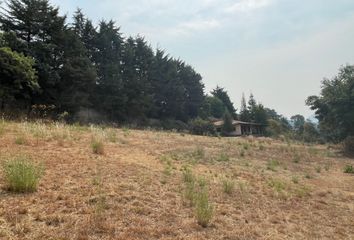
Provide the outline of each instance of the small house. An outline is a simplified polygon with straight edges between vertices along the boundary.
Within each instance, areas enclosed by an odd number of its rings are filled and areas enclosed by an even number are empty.
[[[250,122],[246,122],[235,120],[233,120],[232,123],[234,130],[226,135],[231,136],[248,136],[246,135],[260,136],[264,134],[264,125],[262,124]],[[218,132],[221,133],[224,122],[225,121],[219,120],[221,121],[217,121],[213,122],[213,124]]]

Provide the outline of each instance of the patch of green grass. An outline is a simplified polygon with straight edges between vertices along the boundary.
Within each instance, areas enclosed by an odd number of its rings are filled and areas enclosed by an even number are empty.
[[[284,191],[286,188],[286,183],[283,181],[279,179],[271,179],[268,181],[268,185],[274,189],[279,193]]]
[[[3,171],[5,180],[10,191],[21,193],[33,192],[37,190],[38,184],[43,174],[43,167],[38,164],[34,164],[28,157],[24,156],[18,156],[12,159],[6,160],[3,164]]]
[[[267,170],[276,171],[276,168],[280,165],[279,161],[275,160],[271,159],[273,160],[271,160],[267,162]]]
[[[213,205],[210,203],[209,198],[208,190],[204,189],[196,193],[195,198],[195,216],[197,220],[198,224],[205,228],[208,226],[213,216]]]
[[[221,162],[228,162],[230,159],[228,155],[224,153],[221,153],[221,154],[217,156],[216,161]]]
[[[193,173],[193,172],[190,167],[186,166],[185,165],[182,169],[183,177],[184,182],[189,183],[195,182],[195,177]]]
[[[346,167],[345,165],[344,172],[344,173],[353,174],[354,174],[354,167],[351,165],[347,165]]]
[[[94,154],[98,154],[100,155],[104,154],[104,145],[102,141],[103,140],[96,139],[92,139],[91,145],[92,151]]]
[[[25,145],[27,142],[26,138],[22,135],[18,136],[15,138],[15,144],[20,145]]]
[[[229,194],[229,195],[233,193],[235,186],[235,182],[229,179],[225,179],[222,181],[223,191],[224,193]]]

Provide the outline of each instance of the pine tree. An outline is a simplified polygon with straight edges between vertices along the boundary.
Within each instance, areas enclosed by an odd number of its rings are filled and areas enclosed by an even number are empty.
[[[247,105],[244,94],[242,94],[241,105],[240,116],[240,120],[245,122],[249,122],[250,120],[250,115]]]
[[[95,85],[96,75],[96,71],[91,62],[87,56],[86,49],[76,33],[71,30],[66,30],[63,45],[64,58],[63,65],[59,72],[61,77],[60,88],[60,94],[57,105],[63,111],[65,110],[73,113],[77,112],[81,108],[86,108],[94,106],[89,97],[92,92]]]
[[[96,50],[93,58],[97,68],[97,76],[98,74],[97,85],[95,91],[95,100],[94,100],[96,108],[106,115],[112,120],[120,120],[124,119],[125,114],[125,106],[127,99],[122,76],[122,66],[121,66],[123,50],[123,39],[119,30],[113,21],[105,22],[107,21],[100,21],[99,28],[96,38],[95,45]]]
[[[222,131],[223,135],[228,135],[230,133],[234,130],[233,123],[233,119],[231,115],[227,109],[225,109],[225,112],[223,116],[223,122]]]

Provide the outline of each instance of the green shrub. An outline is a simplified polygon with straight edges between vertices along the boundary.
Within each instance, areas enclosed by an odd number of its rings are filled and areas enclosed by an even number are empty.
[[[347,165],[344,169],[344,173],[354,174],[354,167],[351,165]]]
[[[223,187],[223,188],[224,193],[230,194],[234,191],[235,185],[234,181],[228,179],[224,179],[222,183]]]
[[[93,139],[91,143],[91,147],[94,154],[104,154],[104,145],[102,141],[97,139]]]
[[[7,161],[3,165],[3,169],[5,181],[7,182],[8,188],[11,191],[24,193],[27,192],[32,192],[36,191],[40,179],[43,173],[43,168],[41,165],[37,165],[31,162],[27,157],[23,156],[19,156],[15,158]]]
[[[198,118],[189,122],[189,129],[192,134],[199,135],[210,135],[214,136],[216,134],[216,130],[214,126],[210,121],[204,120],[200,118]]]
[[[212,218],[213,214],[213,207],[211,203],[209,201],[209,195],[207,189],[203,189],[195,194],[195,207],[196,207],[195,211],[196,215],[195,215],[197,220],[200,225],[204,228],[208,226]]]

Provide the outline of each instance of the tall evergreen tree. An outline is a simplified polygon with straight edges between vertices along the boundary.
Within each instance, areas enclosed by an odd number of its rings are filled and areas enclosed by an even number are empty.
[[[98,79],[97,80],[97,85],[95,93],[95,106],[102,112],[108,115],[111,120],[120,120],[124,119],[125,106],[127,99],[124,88],[124,85],[122,77],[122,66],[121,66],[123,50],[123,39],[118,27],[116,27],[113,21],[105,22],[107,21],[101,21],[99,25],[95,46],[97,49],[93,58],[97,68]]]
[[[96,71],[91,62],[87,56],[86,50],[78,35],[72,30],[66,30],[64,41],[62,44],[64,54],[63,59],[63,65],[59,72],[61,78],[60,87],[60,96],[57,104],[63,112],[65,110],[73,113],[77,112],[81,108],[85,108],[92,107],[93,103],[91,102],[89,97],[92,92],[95,85],[96,75]]]
[[[241,121],[248,122],[252,119],[250,119],[250,115],[247,105],[246,100],[244,94],[242,94],[241,104],[240,115],[240,117],[239,115]]]

